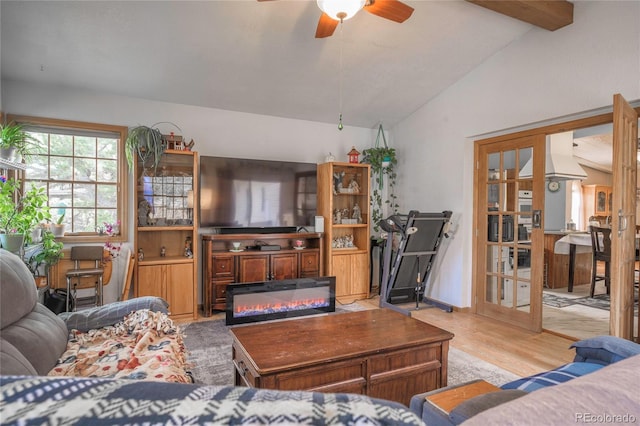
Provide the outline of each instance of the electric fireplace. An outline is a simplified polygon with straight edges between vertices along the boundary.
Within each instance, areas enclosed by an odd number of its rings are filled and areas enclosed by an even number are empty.
[[[325,277],[303,278],[285,280],[231,284],[227,286],[226,297],[226,324],[229,325],[263,321],[324,313],[335,312],[335,277]]]

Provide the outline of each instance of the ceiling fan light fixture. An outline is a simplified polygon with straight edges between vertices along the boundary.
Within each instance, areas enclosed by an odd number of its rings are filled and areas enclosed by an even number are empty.
[[[343,21],[351,18],[360,10],[364,7],[366,0],[317,0],[318,7],[331,18],[339,21]]]

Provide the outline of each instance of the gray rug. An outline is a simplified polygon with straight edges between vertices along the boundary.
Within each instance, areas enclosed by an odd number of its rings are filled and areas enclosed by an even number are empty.
[[[185,347],[189,351],[188,362],[192,365],[190,369],[197,383],[215,385],[233,385],[233,370],[231,346],[232,338],[224,319],[191,323],[181,327],[185,335]],[[450,347],[449,354],[449,362],[448,385],[454,385],[477,379],[483,379],[497,386],[519,378],[519,376],[484,361],[474,356]]]
[[[574,305],[581,305],[608,311],[610,310],[610,295],[606,294],[596,294],[593,298],[589,297],[571,298],[564,297],[554,294],[543,292],[543,304],[558,308]],[[638,293],[636,290],[634,310],[636,317],[638,313],[638,306],[637,302],[638,298]]]

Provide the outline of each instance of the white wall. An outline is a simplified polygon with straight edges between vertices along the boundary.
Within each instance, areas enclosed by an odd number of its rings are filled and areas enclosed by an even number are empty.
[[[437,211],[452,210],[458,221],[458,228],[452,239],[446,241],[444,256],[432,280],[431,297],[460,307],[471,306],[473,179],[473,136],[578,113],[611,105],[613,93],[620,93],[631,101],[640,98],[640,2],[607,1],[603,2],[574,2],[574,24],[554,32],[535,28],[491,58],[391,130],[393,146],[397,147],[400,160],[400,204],[406,210]]]
[[[347,154],[354,145],[361,151],[374,144],[377,129],[367,129],[351,127],[347,123],[342,131],[337,130],[337,125],[289,119],[138,99],[59,87],[46,87],[12,81],[3,81],[2,100],[6,113],[128,126],[151,125],[161,122],[171,122],[180,127],[182,136],[195,141],[194,150],[204,155],[246,158],[275,159],[287,161],[322,162],[330,151],[338,161],[347,161]],[[114,282],[122,283],[126,256],[120,256],[114,263]],[[119,293],[118,285],[110,285],[105,288],[105,302],[115,301]],[[176,129],[169,125],[159,125],[160,130],[168,132]],[[133,205],[133,191],[130,191],[129,206]],[[201,279],[199,279],[199,297],[201,301]],[[133,221],[133,211],[129,211],[129,218]],[[130,242],[134,236],[130,230]]]

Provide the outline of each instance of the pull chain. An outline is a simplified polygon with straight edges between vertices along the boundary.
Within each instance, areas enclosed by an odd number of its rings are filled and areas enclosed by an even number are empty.
[[[339,117],[338,130],[342,131],[344,127],[342,122],[343,94],[343,50],[343,30],[342,19],[339,24],[340,26],[340,41],[339,64]]]

